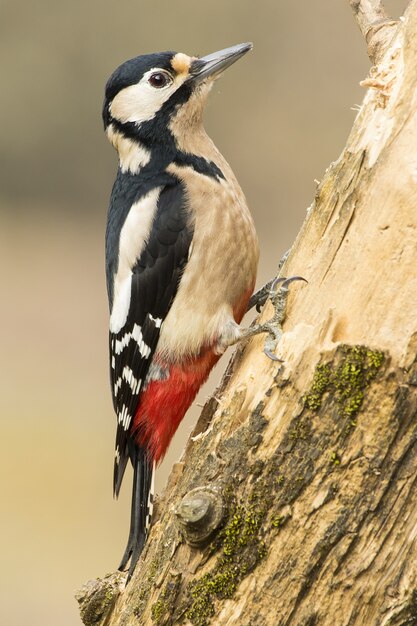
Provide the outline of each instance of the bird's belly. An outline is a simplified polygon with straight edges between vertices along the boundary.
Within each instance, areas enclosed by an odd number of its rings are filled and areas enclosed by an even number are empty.
[[[255,284],[258,256],[257,238],[253,223],[242,194],[243,201],[226,186],[213,182],[216,186],[208,196],[210,200],[209,208],[203,207],[195,212],[195,234],[192,245],[192,250],[177,293],[171,308],[162,326],[157,349],[158,354],[167,355],[178,360],[199,354],[202,348],[213,346],[227,324],[234,320],[239,323]]]

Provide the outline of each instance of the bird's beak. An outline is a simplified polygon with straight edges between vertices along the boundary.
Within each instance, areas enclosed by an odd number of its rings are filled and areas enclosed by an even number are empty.
[[[194,60],[191,65],[190,70],[189,80],[195,83],[199,83],[209,77],[213,79],[217,78],[224,70],[239,59],[250,50],[252,49],[253,45],[252,43],[243,43],[216,52]]]

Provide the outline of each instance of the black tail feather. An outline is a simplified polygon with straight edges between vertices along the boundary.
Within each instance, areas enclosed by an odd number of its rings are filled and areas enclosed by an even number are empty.
[[[129,436],[120,424],[118,424],[116,433],[115,454],[114,466],[113,483],[113,494],[116,499],[119,495],[119,494],[127,463],[129,459],[130,455],[128,444],[128,436]]]
[[[130,559],[128,579],[129,581],[145,544],[149,525],[150,509],[152,477],[153,473],[153,465],[144,449],[138,446],[131,439],[129,442],[129,455],[131,459],[134,470],[131,512],[131,518],[129,535],[126,549],[119,566],[119,570],[125,570]]]

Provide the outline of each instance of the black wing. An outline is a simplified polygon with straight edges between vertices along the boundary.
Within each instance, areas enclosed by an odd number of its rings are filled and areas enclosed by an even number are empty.
[[[178,288],[182,273],[186,263],[193,234],[193,229],[186,211],[186,199],[183,185],[179,181],[164,187],[160,194],[150,236],[133,270],[131,281],[130,307],[125,325],[118,333],[110,333],[111,380],[114,405],[118,420],[116,439],[116,454],[114,472],[114,493],[118,495],[129,455],[128,442],[133,419],[138,407],[141,393],[158,340],[162,323],[168,313]]]

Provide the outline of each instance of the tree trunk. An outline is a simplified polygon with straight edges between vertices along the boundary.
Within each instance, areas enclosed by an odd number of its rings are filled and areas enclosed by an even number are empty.
[[[180,463],[175,466],[163,498],[159,502],[149,540],[130,584],[124,590],[122,573],[86,585],[79,595],[83,620],[87,626],[187,625],[292,626],[371,626],[417,624],[417,191],[417,0],[413,0],[379,66],[371,71],[368,91],[342,156],[328,168],[284,269],[286,277],[299,273],[310,282],[292,284],[283,335],[277,352],[284,363],[277,364],[262,354],[264,335],[239,348],[219,391],[205,408]],[[262,322],[272,316],[270,304],[262,312]]]

